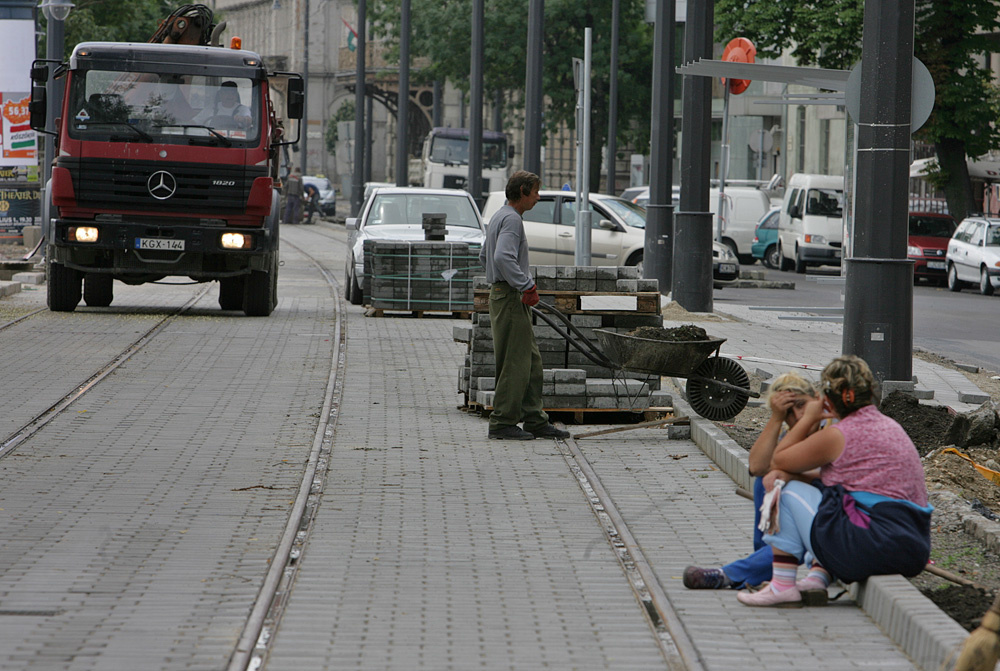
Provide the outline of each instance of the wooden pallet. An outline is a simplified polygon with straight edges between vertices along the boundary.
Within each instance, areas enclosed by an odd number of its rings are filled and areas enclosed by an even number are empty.
[[[634,313],[649,313],[658,314],[660,309],[660,294],[656,292],[588,292],[566,291],[539,291],[541,300],[551,305],[564,314],[621,314],[629,312]],[[585,310],[580,307],[580,298],[585,296],[599,296],[618,297],[627,296],[636,298],[636,310],[615,310],[609,311]],[[482,313],[489,313],[489,290],[475,290],[474,295],[474,311]]]
[[[446,318],[463,319],[467,320],[471,319],[472,311],[423,310],[405,310],[395,309],[373,308],[369,306],[366,308],[365,317],[376,317],[409,316],[415,318]]]

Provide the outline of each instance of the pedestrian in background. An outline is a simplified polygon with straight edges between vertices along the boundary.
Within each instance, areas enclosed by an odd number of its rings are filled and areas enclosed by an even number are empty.
[[[303,186],[304,192],[304,196],[306,203],[306,212],[304,218],[304,224],[313,224],[312,218],[318,208],[320,196],[319,188],[315,184],[307,183]]]
[[[531,307],[540,302],[536,284],[530,272],[527,243],[522,220],[523,213],[531,209],[539,200],[540,178],[531,172],[517,171],[508,181],[505,191],[507,203],[494,214],[489,223],[480,258],[490,285],[489,307],[496,365],[496,379],[493,411],[490,418],[488,437],[495,439],[529,440],[539,437],[568,438],[570,434],[552,425],[542,406],[542,363],[532,326]],[[517,425],[523,420],[524,429]]]
[[[285,203],[284,220],[285,224],[300,223],[301,217],[301,201],[303,193],[303,185],[301,177],[300,168],[295,167],[285,181],[284,188]]]

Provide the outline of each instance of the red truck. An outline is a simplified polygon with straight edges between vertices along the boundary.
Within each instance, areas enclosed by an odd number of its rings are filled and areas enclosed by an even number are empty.
[[[54,76],[65,80],[65,96],[60,118],[56,120],[56,151],[42,211],[50,311],[73,311],[82,298],[88,306],[109,306],[113,299],[113,280],[135,285],[183,276],[197,282],[220,281],[219,304],[223,310],[241,310],[248,316],[269,316],[276,305],[279,239],[278,161],[280,147],[299,140],[285,141],[276,106],[284,106],[287,119],[303,118],[303,80],[298,73],[268,72],[259,54],[238,49],[238,37],[230,48],[187,44],[86,42],[77,45],[67,63],[57,64]],[[39,60],[32,67],[31,127],[45,132],[45,84],[52,62]]]

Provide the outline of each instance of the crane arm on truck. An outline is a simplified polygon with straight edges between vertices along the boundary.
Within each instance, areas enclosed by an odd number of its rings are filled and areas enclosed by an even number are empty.
[[[216,32],[216,27],[213,23],[214,17],[213,11],[204,4],[187,4],[181,6],[160,23],[158,28],[148,42],[153,43],[197,45],[208,45]],[[224,23],[218,27],[224,27]]]

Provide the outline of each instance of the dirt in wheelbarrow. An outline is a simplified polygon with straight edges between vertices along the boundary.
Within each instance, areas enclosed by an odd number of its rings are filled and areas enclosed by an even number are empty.
[[[627,335],[646,339],[670,342],[681,342],[704,341],[711,340],[704,328],[691,324],[687,324],[679,327],[671,328],[665,328],[646,326],[639,327],[628,333]]]
[[[966,630],[972,631],[978,624],[1000,588],[1000,557],[965,529],[961,516],[978,515],[1000,522],[1000,487],[980,475],[969,461],[957,455],[941,451],[948,446],[948,431],[952,422],[942,421],[943,410],[931,404],[915,404],[888,397],[884,400],[882,410],[899,422],[910,435],[922,457],[929,495],[935,508],[932,524],[932,561],[937,566],[974,583],[975,587],[959,585],[925,571],[911,580],[912,584]],[[747,406],[737,417],[715,423],[745,449],[749,450],[770,416],[765,399]],[[1000,402],[1000,375],[987,371],[973,374],[962,372],[983,391],[990,394],[994,403]],[[984,464],[991,459],[1000,463],[1000,447],[995,442],[959,450],[977,463]],[[751,389],[759,390],[762,379],[749,370]],[[957,369],[950,360],[931,355],[935,363]]]

